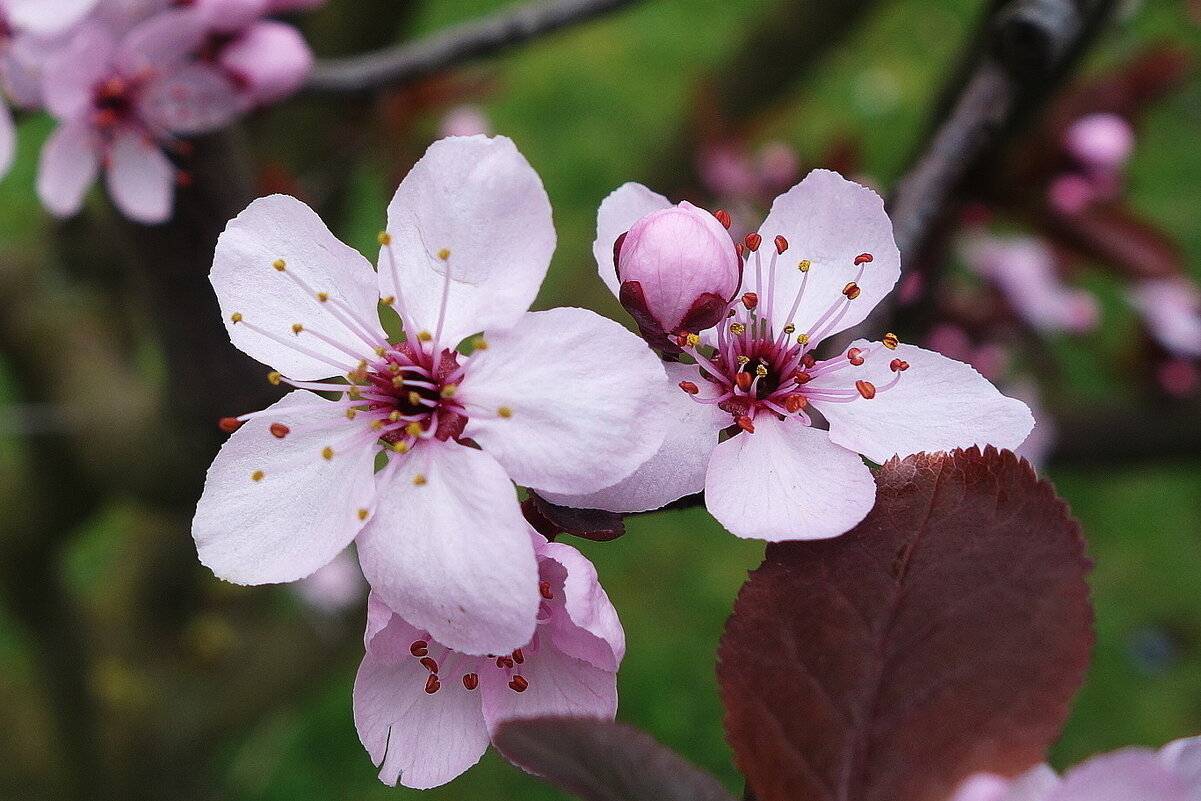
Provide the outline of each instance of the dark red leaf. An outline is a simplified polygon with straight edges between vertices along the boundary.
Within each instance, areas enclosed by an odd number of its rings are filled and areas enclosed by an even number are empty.
[[[626,534],[622,514],[598,510],[576,509],[553,504],[531,491],[522,505],[523,512],[528,522],[540,533],[552,541],[560,532],[595,541],[608,541],[616,539]]]
[[[764,562],[743,586],[719,648],[718,676],[726,712],[726,729],[738,763],[760,801],[944,801],[961,778],[978,769],[1011,775],[1039,761],[1058,734],[1086,666],[1092,639],[1083,538],[1054,489],[1013,453],[973,449],[949,454],[919,455],[886,463],[877,474],[878,498],[872,513],[851,532],[830,541],[769,544]]]
[[[541,776],[556,786],[589,801],[734,801],[713,776],[700,770],[648,735],[624,724],[588,718],[546,717],[505,722],[493,736],[493,743],[507,759],[526,770]]]

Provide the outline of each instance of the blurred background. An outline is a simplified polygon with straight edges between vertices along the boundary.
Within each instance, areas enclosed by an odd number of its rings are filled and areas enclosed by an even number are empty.
[[[598,202],[627,179],[734,214],[737,227],[752,231],[773,197],[815,166],[834,167],[887,193],[919,154],[990,3],[982,0],[644,0],[623,10],[405,86],[366,94],[309,92],[196,144],[197,183],[179,194],[175,222],[146,230],[118,218],[97,191],[80,217],[57,222],[41,210],[32,190],[39,146],[52,126],[43,116],[21,119],[19,161],[0,187],[0,757],[0,798],[313,799],[563,799],[494,755],[446,787],[424,793],[381,786],[353,726],[349,693],[362,649],[363,598],[351,562],[301,586],[244,588],[219,582],[197,563],[188,524],[205,468],[223,437],[215,421],[269,403],[273,387],[229,349],[205,281],[213,233],[254,195],[285,191],[311,202],[341,238],[371,255],[391,191],[431,140],[445,133],[485,131],[509,135],[543,178],[555,212],[559,248],[536,307],[583,304],[630,323],[597,278],[591,250]],[[973,178],[923,244],[895,320],[901,337],[966,360],[1038,409],[1042,438],[1027,449],[1082,521],[1089,543],[1098,638],[1093,665],[1052,761],[1060,768],[1100,751],[1201,733],[1201,323],[1188,293],[1201,276],[1201,3],[1123,2],[1076,69],[988,170]],[[571,540],[593,560],[628,632],[619,718],[644,729],[740,790],[724,739],[712,663],[716,643],[738,587],[762,556],[762,543],[735,540],[698,508],[631,518],[626,537],[606,544]],[[345,56],[415,39],[509,5],[499,0],[329,0],[323,9],[297,19],[320,57]]]

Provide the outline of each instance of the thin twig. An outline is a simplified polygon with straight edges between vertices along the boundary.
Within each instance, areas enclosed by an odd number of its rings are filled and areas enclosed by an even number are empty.
[[[458,25],[426,39],[363,55],[319,62],[315,68],[306,88],[310,92],[343,93],[367,92],[402,85],[456,65],[632,5],[639,0],[550,0],[546,2],[525,4]]]

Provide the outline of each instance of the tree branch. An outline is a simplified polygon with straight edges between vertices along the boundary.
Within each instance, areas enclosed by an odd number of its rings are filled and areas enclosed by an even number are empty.
[[[307,85],[308,92],[347,93],[369,92],[405,84],[462,63],[632,5],[639,0],[550,0],[546,2],[525,4],[458,25],[426,39],[358,56],[327,60],[318,63]]]

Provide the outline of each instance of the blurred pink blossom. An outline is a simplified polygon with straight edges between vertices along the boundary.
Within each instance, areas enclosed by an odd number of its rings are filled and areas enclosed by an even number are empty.
[[[1201,293],[1193,283],[1183,278],[1141,280],[1128,289],[1127,296],[1128,300],[1141,316],[1152,337],[1172,355],[1182,359],[1201,359]]]
[[[443,137],[456,136],[467,136],[481,134],[488,135],[492,133],[490,122],[482,109],[476,105],[462,104],[454,107],[446,113],[441,122],[439,136]]]
[[[368,586],[356,559],[350,550],[342,552],[330,562],[294,585],[296,594],[305,604],[324,614],[332,615],[339,614],[359,604],[367,594]]]

